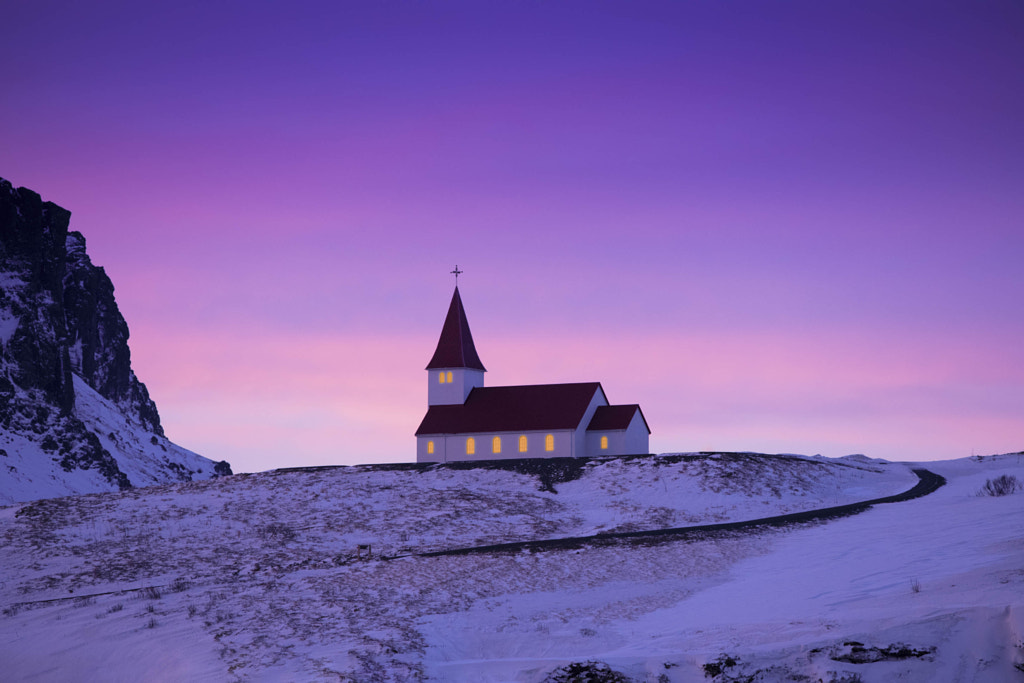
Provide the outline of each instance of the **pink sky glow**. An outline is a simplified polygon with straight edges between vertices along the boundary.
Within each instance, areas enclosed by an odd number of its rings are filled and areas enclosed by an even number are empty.
[[[652,451],[747,450],[923,460],[1022,450],[1024,425],[1024,10],[1019,3],[839,2],[290,3],[40,2],[9,6],[1,23],[0,175],[69,209],[95,263],[106,268],[131,331],[133,366],[154,397],[171,440],[243,471],[312,464],[409,461],[414,458],[414,432],[426,408],[425,371],[450,300],[454,264],[465,270],[459,284],[489,385],[600,380],[612,402],[641,403],[652,429]]]

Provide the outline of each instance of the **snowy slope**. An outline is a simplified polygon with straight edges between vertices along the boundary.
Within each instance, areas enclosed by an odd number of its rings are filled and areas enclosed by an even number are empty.
[[[920,681],[1010,681],[1021,675],[1014,665],[1024,662],[1024,539],[1021,535],[1024,493],[997,499],[975,495],[987,478],[1010,472],[1024,481],[1022,456],[926,464],[949,479],[949,485],[924,499],[877,507],[864,514],[743,544],[738,558],[726,570],[703,563],[719,554],[703,547],[698,564],[682,564],[676,576],[622,583],[506,595],[465,612],[427,618],[428,673],[441,680],[540,680],[539,673],[569,661],[601,660],[640,680],[654,680],[661,672],[670,680],[702,680],[703,666],[726,655],[739,663],[725,669],[718,680],[790,680],[790,674],[809,676],[811,680]],[[853,653],[856,644],[860,642],[871,659],[871,649],[909,644],[911,651],[936,650],[920,657],[857,664],[834,660]],[[639,602],[641,614],[625,609]]]
[[[180,481],[189,481],[193,479],[207,479],[214,476],[214,462],[171,442],[164,437],[153,433],[135,420],[125,416],[119,407],[96,392],[78,376],[74,374],[75,414],[99,437],[101,444],[114,456],[120,470],[126,474],[134,486],[146,486],[167,483],[170,474],[176,474]]]
[[[78,469],[68,472],[56,465],[52,456],[42,451],[39,443],[14,432],[0,429],[0,506],[18,501],[24,501],[83,493],[92,493],[112,490],[111,484],[97,469]]]
[[[704,666],[726,655],[719,680],[792,680],[791,674],[836,681],[1012,680],[1014,664],[1024,660],[1024,546],[1020,532],[1024,493],[995,499],[975,495],[987,478],[1008,472],[1024,480],[1024,463],[1018,455],[926,464],[949,479],[949,485],[922,499],[878,506],[852,517],[767,531],[718,534],[684,542],[630,542],[566,551],[381,559],[380,555],[645,526],[742,518],[884,496],[908,488],[916,481],[904,466],[854,458],[839,460],[747,455],[611,459],[589,464],[574,478],[545,491],[537,477],[496,469],[362,467],[268,473],[37,502],[0,510],[0,604],[0,657],[11,680],[166,680],[543,681],[558,665],[598,659],[638,681],[704,681]],[[858,664],[842,660],[901,655],[905,658]],[[371,559],[357,557],[357,544],[373,544]]]
[[[120,408],[97,393],[77,375],[73,375],[75,398],[75,415],[99,440],[100,445],[110,453],[120,470],[134,486],[147,486],[172,480],[184,481],[206,479],[214,476],[214,462],[179,446],[158,435],[124,414]],[[59,453],[49,452],[41,447],[39,438],[32,440],[13,431],[0,429],[0,505],[32,500],[77,494],[110,491],[113,485],[96,469],[64,469],[59,466]]]

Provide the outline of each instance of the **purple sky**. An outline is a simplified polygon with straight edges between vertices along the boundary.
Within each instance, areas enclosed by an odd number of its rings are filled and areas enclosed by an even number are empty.
[[[0,175],[70,209],[95,263],[108,269],[130,329],[134,368],[157,402],[170,439],[244,472],[291,465],[412,460],[415,429],[427,407],[425,371],[450,300],[454,264],[465,270],[459,284],[489,385],[601,380],[611,402],[640,402],[652,428],[654,452],[712,449],[929,459],[1021,450],[1024,445],[1024,9],[1015,2],[666,2],[92,3],[33,1],[6,6],[0,28]]]

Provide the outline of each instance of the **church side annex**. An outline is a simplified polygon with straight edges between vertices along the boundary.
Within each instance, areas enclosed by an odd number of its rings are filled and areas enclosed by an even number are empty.
[[[650,429],[638,404],[610,405],[600,382],[492,387],[484,387],[484,367],[476,350],[458,288],[457,282],[436,349],[426,368],[428,379],[428,410],[417,430],[417,462],[439,462],[504,459],[630,455],[648,453]]]

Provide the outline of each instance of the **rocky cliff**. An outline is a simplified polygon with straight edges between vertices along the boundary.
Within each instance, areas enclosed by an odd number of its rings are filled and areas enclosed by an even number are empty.
[[[216,464],[169,442],[164,436],[156,406],[132,370],[128,345],[129,329],[114,299],[114,287],[103,269],[92,264],[82,234],[68,231],[71,212],[44,200],[36,193],[0,179],[0,429],[0,503],[37,497],[203,478],[230,471],[226,463]]]
[[[94,266],[86,252],[85,238],[79,232],[69,232],[66,239],[66,268],[63,279],[63,301],[72,372],[78,375],[99,394],[113,402],[148,430],[158,435],[163,435],[158,412],[144,384],[140,383],[131,368],[128,343],[129,329],[119,311],[114,296],[114,287],[103,268]]]

